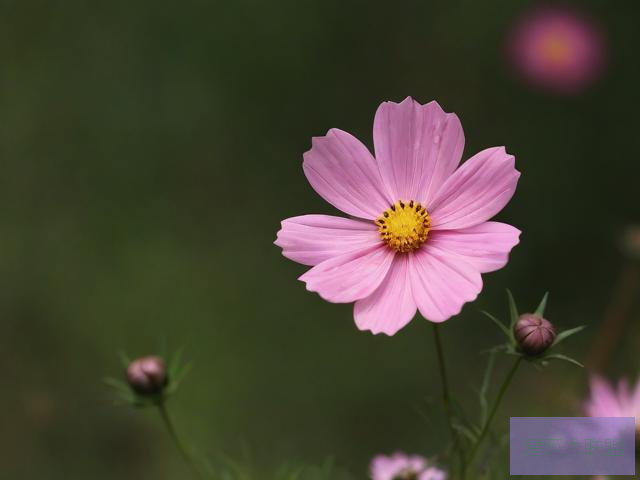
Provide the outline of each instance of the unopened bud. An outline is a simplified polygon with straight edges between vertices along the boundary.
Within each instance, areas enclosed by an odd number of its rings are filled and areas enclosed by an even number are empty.
[[[159,356],[147,356],[135,360],[130,363],[127,369],[127,380],[132,389],[136,392],[142,395],[150,395],[159,393],[166,386],[168,378],[164,361]]]
[[[520,316],[514,328],[514,336],[521,350],[528,355],[537,355],[543,352],[552,345],[555,339],[556,335],[553,325],[547,319],[528,313]]]

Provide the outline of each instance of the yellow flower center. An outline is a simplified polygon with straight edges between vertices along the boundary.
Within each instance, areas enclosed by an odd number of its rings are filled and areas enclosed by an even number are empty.
[[[543,54],[548,61],[556,65],[564,65],[570,60],[571,52],[571,48],[566,38],[559,34],[551,34],[543,40],[542,49]]]
[[[405,203],[398,201],[382,214],[376,221],[382,240],[393,249],[399,252],[404,253],[413,251],[419,248],[427,239],[431,225],[430,216],[424,207],[419,203],[412,201]]]

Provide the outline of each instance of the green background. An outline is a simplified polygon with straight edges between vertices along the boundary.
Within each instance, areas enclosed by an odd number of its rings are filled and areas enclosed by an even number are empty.
[[[588,331],[565,344],[563,352],[584,360],[596,337],[609,334],[599,328],[625,261],[618,238],[626,226],[640,221],[638,106],[638,9],[634,2],[583,1],[578,3],[600,21],[606,33],[609,56],[605,75],[583,95],[564,97],[531,89],[505,63],[505,37],[515,18],[535,3],[506,1],[283,1],[1,0],[0,7],[0,347],[1,378],[0,477],[10,479],[187,479],[187,473],[153,412],[114,407],[102,377],[121,375],[117,350],[136,356],[155,352],[163,340],[171,350],[182,346],[195,367],[170,405],[182,432],[212,458],[222,452],[265,471],[286,461],[321,463],[328,455],[362,479],[372,454],[399,450],[436,454],[446,441],[430,323],[418,318],[392,338],[358,332],[352,320],[352,306],[327,304],[296,280],[306,268],[283,258],[273,242],[281,219],[307,213],[335,213],[309,186],[300,166],[311,139],[334,127],[348,130],[370,146],[373,115],[380,102],[412,96],[423,103],[433,99],[460,116],[466,135],[465,158],[488,146],[506,145],[522,175],[515,198],[498,217],[524,231],[506,269],[487,275],[480,299],[444,325],[442,331],[455,395],[473,414],[486,356],[479,353],[501,341],[499,331],[478,312],[482,308],[506,319],[506,287],[512,289],[523,310],[533,309],[546,289],[551,292],[547,317],[561,329],[588,323]],[[587,372],[560,362],[542,372],[526,364],[515,380],[496,422],[504,430],[510,415],[576,415],[586,392]],[[640,335],[637,309],[632,310],[606,374],[635,376]],[[513,360],[501,356],[497,365],[500,376]]]

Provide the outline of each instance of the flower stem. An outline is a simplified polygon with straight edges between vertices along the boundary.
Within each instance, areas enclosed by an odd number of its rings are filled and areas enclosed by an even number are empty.
[[[518,356],[507,376],[504,381],[492,406],[489,414],[481,430],[479,437],[473,446],[470,454],[467,460],[467,465],[470,467],[481,444],[489,431],[489,427],[496,413],[502,399],[510,383],[522,360],[523,356]]]
[[[640,268],[637,261],[629,261],[624,267],[619,276],[599,330],[601,334],[596,336],[586,362],[587,366],[596,373],[601,373],[605,371],[616,345],[624,334],[625,327],[628,322],[637,295],[636,291],[640,282]]]
[[[197,463],[181,440],[177,433],[174,425],[169,414],[164,401],[159,401],[157,405],[160,415],[167,430],[171,438],[185,461],[193,471],[196,477],[200,479],[206,478],[199,468]]]
[[[453,445],[454,451],[459,440],[453,425],[453,414],[451,404],[451,398],[449,390],[448,381],[443,351],[442,343],[439,330],[440,326],[436,323],[432,323],[433,327],[435,343],[442,386],[442,400]],[[461,452],[460,458],[464,469],[464,457]]]

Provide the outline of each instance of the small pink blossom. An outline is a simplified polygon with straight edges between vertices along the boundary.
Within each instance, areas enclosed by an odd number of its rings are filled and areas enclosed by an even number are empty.
[[[332,129],[323,137],[313,137],[312,148],[304,154],[303,171],[318,195],[351,217],[347,218],[325,215],[304,215],[283,220],[276,242],[288,259],[313,267],[300,277],[307,289],[334,303],[354,303],[354,317],[358,329],[392,335],[411,321],[417,310],[431,322],[442,322],[459,313],[465,303],[474,300],[482,289],[481,274],[502,268],[507,263],[510,250],[519,242],[520,230],[506,224],[488,221],[506,205],[514,193],[520,173],[514,167],[514,158],[501,147],[486,148],[459,166],[464,148],[464,134],[458,117],[452,113],[445,113],[436,101],[423,105],[409,98],[400,103],[383,102],[378,109],[374,121],[375,158],[359,140],[342,130]]]
[[[633,389],[630,388],[628,380],[624,379],[619,380],[617,389],[600,377],[595,376],[591,378],[590,387],[590,398],[585,402],[584,409],[588,416],[597,417],[635,417],[636,432],[640,432],[640,381],[638,381]]]
[[[398,452],[390,456],[378,455],[373,458],[370,467],[370,476],[372,480],[446,480],[447,476],[445,472],[433,466],[428,466],[427,460],[423,457],[415,455],[411,456]]]
[[[604,62],[603,36],[593,21],[580,13],[569,9],[557,7],[535,8],[517,22],[508,38],[508,52],[515,67],[531,84],[561,93],[574,94],[582,91],[591,84],[600,75]]]

